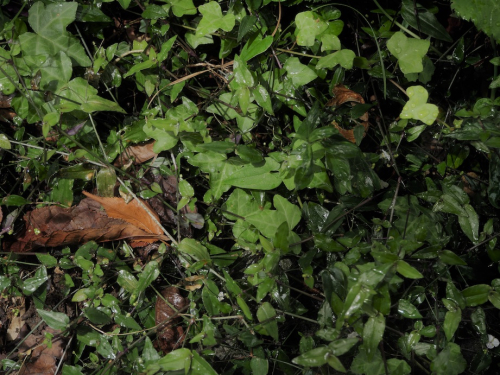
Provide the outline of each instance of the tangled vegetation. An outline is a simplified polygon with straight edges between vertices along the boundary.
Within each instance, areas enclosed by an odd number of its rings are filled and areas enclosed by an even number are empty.
[[[7,374],[284,374],[343,373],[377,375],[489,373],[499,372],[500,249],[496,247],[500,228],[500,107],[497,44],[500,38],[500,4],[495,0],[325,2],[308,0],[117,0],[65,2],[3,0],[0,12],[0,236],[0,372]]]

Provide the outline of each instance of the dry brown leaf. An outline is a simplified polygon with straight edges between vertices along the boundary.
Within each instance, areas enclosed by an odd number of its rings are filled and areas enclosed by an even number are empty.
[[[135,199],[128,203],[127,204],[123,198],[109,198],[99,197],[87,192],[83,192],[83,194],[101,204],[110,218],[121,219],[141,229],[147,233],[158,235],[160,235],[164,232],[159,224],[159,217],[145,201],[141,200],[141,203],[148,209],[150,214],[142,207],[138,201],[140,199]],[[156,223],[151,216],[151,215],[155,217]]]
[[[51,375],[55,374],[58,363],[63,357],[65,343],[63,339],[54,340],[50,348],[46,344],[42,344],[45,338],[43,331],[41,335],[29,335],[18,350],[30,355],[24,363],[17,375]],[[61,332],[47,327],[45,331],[55,336]]]
[[[150,243],[160,240],[166,241],[167,237],[150,231],[146,231],[124,220],[110,217],[101,209],[101,203],[91,199],[83,199],[79,205],[68,208],[64,208],[57,206],[49,206],[33,210],[24,215],[24,219],[26,228],[24,234],[11,244],[4,243],[4,249],[13,252],[27,252],[42,246],[53,247],[74,244],[82,244],[92,240],[100,242],[126,239]],[[121,198],[107,198],[116,200],[115,205],[127,206]],[[141,214],[146,215],[143,209]]]
[[[366,103],[363,98],[364,97],[340,84],[335,86],[333,90],[334,98],[328,101],[326,105],[338,107],[347,102],[353,102],[362,104]],[[348,140],[354,143],[356,142],[353,130],[340,127],[334,120],[332,123],[339,131],[342,136]],[[368,112],[366,112],[359,118],[362,122],[361,123],[365,129],[363,136],[365,136],[370,124],[369,125],[368,118]]]
[[[181,310],[187,306],[188,302],[179,292],[178,287],[170,286],[161,291],[162,298],[158,296],[155,307],[155,322],[157,326],[170,320],[158,334],[157,345],[163,352],[167,353],[175,349],[181,345],[185,337],[182,327],[174,327],[180,318],[171,318],[174,316]]]
[[[133,164],[137,165],[142,163],[153,158],[158,155],[153,150],[153,148],[155,141],[151,141],[144,144],[137,145],[133,145],[126,148],[122,154],[118,156],[113,165],[119,168],[125,165],[129,164],[133,158]]]

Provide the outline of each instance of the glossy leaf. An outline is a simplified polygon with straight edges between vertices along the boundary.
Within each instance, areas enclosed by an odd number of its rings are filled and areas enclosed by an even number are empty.
[[[363,345],[366,351],[366,354],[369,360],[371,360],[375,354],[379,344],[382,339],[385,329],[385,319],[382,314],[378,314],[374,317],[370,317],[366,322],[363,329]]]
[[[422,316],[416,307],[407,300],[405,299],[400,299],[398,305],[398,313],[407,318],[414,319],[420,319],[423,317]]]
[[[472,307],[480,305],[488,301],[488,296],[492,288],[488,285],[484,284],[477,284],[463,290],[462,294],[465,299],[466,305]]]
[[[66,314],[52,311],[48,311],[39,309],[37,309],[38,314],[40,315],[45,323],[52,328],[58,330],[64,330],[68,328],[69,324],[69,318]]]

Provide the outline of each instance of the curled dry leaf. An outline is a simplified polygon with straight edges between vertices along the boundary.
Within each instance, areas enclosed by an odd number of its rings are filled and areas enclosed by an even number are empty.
[[[42,246],[50,247],[63,246],[73,244],[81,244],[93,240],[97,242],[111,241],[125,239],[150,243],[160,240],[165,241],[169,239],[162,235],[158,225],[152,225],[153,219],[136,203],[127,205],[122,198],[100,198],[87,193],[87,195],[96,199],[83,199],[78,206],[74,206],[70,208],[64,208],[57,206],[49,206],[36,209],[24,215],[24,219],[26,228],[24,234],[18,238],[16,243],[4,244],[4,249],[14,252],[27,252]],[[106,211],[101,210],[102,203]]]
[[[335,86],[333,90],[334,98],[328,101],[326,105],[338,107],[347,102],[352,102],[356,103],[365,104],[363,97],[359,94],[339,84]],[[342,136],[351,142],[355,143],[356,142],[353,130],[340,127],[334,120],[332,123],[339,131]],[[361,123],[365,129],[363,136],[365,136],[370,124],[369,125],[368,118],[368,112],[366,112],[359,118],[362,122]]]
[[[128,165],[132,163],[136,165],[144,163],[144,162],[153,158],[158,155],[153,150],[153,148],[155,141],[151,141],[144,144],[134,145],[127,147],[118,157],[114,162],[114,166],[120,168]]]
[[[158,332],[156,346],[165,353],[172,351],[179,347],[185,339],[185,335],[183,329],[179,326],[175,327],[179,320],[179,317],[175,315],[188,305],[188,301],[182,296],[177,288],[173,286],[170,286],[162,290],[161,294],[163,298],[159,297],[157,299],[155,307],[155,321],[156,325],[162,324],[167,322],[162,330]]]

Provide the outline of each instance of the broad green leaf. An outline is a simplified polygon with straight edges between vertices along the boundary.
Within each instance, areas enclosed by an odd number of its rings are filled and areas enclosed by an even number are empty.
[[[471,322],[473,327],[477,333],[483,336],[485,336],[487,332],[486,317],[484,310],[480,307],[477,307],[471,314]]]
[[[264,159],[261,154],[256,148],[245,145],[238,145],[236,148],[236,153],[242,160],[253,164],[256,163],[261,163]]]
[[[192,352],[192,358],[190,374],[195,375],[217,375],[217,373],[207,361],[202,357],[194,350]]]
[[[97,95],[97,90],[90,85],[87,81],[79,77],[72,80],[60,88],[57,93],[62,98],[58,106],[62,112],[70,112],[74,110],[81,110],[85,112],[90,113],[97,111],[114,111],[124,113],[126,112],[115,102],[102,98]]]
[[[60,51],[53,56],[49,56],[46,60],[43,65],[40,66],[41,75],[40,86],[43,89],[47,89],[54,90],[59,87],[66,83],[71,79],[72,73],[72,66],[71,61],[64,51]]]
[[[271,158],[266,158],[264,164],[260,166],[255,166],[252,164],[247,164],[233,171],[233,173],[222,180],[221,183],[232,186],[249,189],[268,190],[278,187],[281,183],[281,179],[278,173],[272,173],[278,171],[280,165]]]
[[[198,7],[199,11],[203,16],[197,27],[196,32],[196,36],[200,37],[214,32],[221,29],[227,32],[231,31],[234,27],[235,23],[235,19],[234,14],[230,13],[223,15],[220,5],[214,1],[209,2]]]
[[[438,107],[433,104],[427,104],[428,92],[424,87],[420,86],[412,86],[407,89],[407,93],[409,97],[409,100],[403,108],[400,117],[404,119],[413,119],[420,120],[424,123],[428,125],[432,125],[436,119],[439,112]]]
[[[440,23],[435,16],[435,15],[426,9],[422,9],[419,5],[411,0],[403,0],[402,3],[401,15],[405,21],[409,23],[414,28],[434,38],[448,42],[452,42],[453,40],[447,31]]]
[[[398,31],[387,41],[387,47],[392,54],[398,59],[401,70],[404,74],[415,73],[419,73],[423,71],[423,65],[422,60],[428,50],[430,45],[430,41],[411,38],[407,38],[402,32]]]
[[[117,180],[116,172],[113,168],[103,167],[98,171],[96,178],[96,183],[99,196],[104,197],[114,197],[114,190]]]
[[[381,375],[386,374],[384,362],[381,355],[378,348],[372,360],[368,359],[366,351],[363,347],[359,347],[359,352],[354,359],[351,365],[350,370],[355,374],[377,375]]]
[[[279,339],[279,335],[278,326],[276,319],[276,311],[269,302],[266,302],[261,305],[257,311],[257,317],[259,322],[267,321],[261,325],[265,328],[264,329],[266,334],[270,336],[276,341]]]
[[[254,79],[251,72],[248,68],[247,63],[239,57],[235,56],[233,67],[234,77],[236,82],[248,86],[254,86]]]
[[[41,309],[37,309],[38,314],[39,314],[47,325],[54,329],[59,330],[65,330],[69,325],[69,318],[67,314],[50,311],[46,311]]]
[[[289,57],[284,66],[284,67],[288,73],[288,75],[292,80],[294,86],[298,88],[305,85],[315,79],[317,76],[313,69],[309,68],[308,66],[301,63],[298,58],[294,57]]]
[[[50,268],[51,268],[56,266],[58,262],[56,258],[49,254],[37,254],[37,257],[41,264],[42,263],[45,267]],[[1,291],[1,287],[0,289]]]
[[[407,318],[414,319],[420,319],[423,317],[422,316],[416,307],[406,299],[400,299],[398,305],[398,313]]]
[[[74,37],[66,31],[66,27],[75,20],[78,3],[74,2],[56,3],[50,4],[46,6],[41,2],[36,2],[29,10],[29,15],[28,20],[35,33],[28,32],[20,35],[19,40],[22,51],[27,55],[46,55],[53,56],[62,51],[76,64],[82,66],[90,66],[91,63],[78,39]]]
[[[297,357],[292,360],[293,363],[307,367],[316,367],[321,366],[327,363],[327,358],[331,351],[327,346],[323,346],[311,350]]]
[[[172,7],[172,11],[175,16],[177,17],[181,17],[184,15],[194,15],[197,13],[197,9],[194,5],[192,0],[166,0]]]
[[[4,149],[9,150],[11,149],[11,144],[6,135],[4,134],[0,134],[0,149]],[[0,89],[1,91],[1,86]]]
[[[491,291],[488,296],[489,301],[498,309],[500,309],[500,293],[499,293],[496,291]],[[1,286],[0,288],[1,290]]]
[[[477,243],[479,240],[479,218],[476,212],[473,207],[469,204],[464,204],[463,208],[467,215],[468,216],[464,216],[460,215],[458,218],[460,226],[469,239],[474,243]]]
[[[330,69],[338,65],[345,69],[352,69],[355,56],[355,54],[352,50],[344,49],[328,55],[320,58],[317,65],[316,64],[316,69]]]
[[[443,263],[451,265],[467,265],[467,263],[461,258],[450,250],[442,250],[439,254],[439,258]]]
[[[454,343],[449,343],[444,350],[442,350],[432,362],[431,367],[433,374],[440,375],[457,375],[466,370],[467,364],[466,360],[463,357],[460,350],[460,346]]]
[[[137,280],[132,274],[125,270],[120,270],[118,274],[117,283],[127,291],[131,293],[135,292],[137,289],[138,284]]]
[[[500,25],[497,23],[500,16],[500,4],[495,0],[454,0],[451,4],[452,8],[456,11],[459,16],[467,20],[471,20],[476,25],[478,29],[482,31],[487,35],[491,35],[495,38],[497,42],[500,42]]]
[[[55,183],[54,187],[51,192],[50,197],[53,202],[57,202],[67,207],[71,206],[73,202],[73,188],[74,180],[70,179],[60,179]]]
[[[189,255],[197,261],[203,261],[210,262],[210,255],[205,247],[199,242],[193,239],[188,238],[184,238],[179,244],[178,248],[181,252]]]
[[[328,24],[321,19],[319,15],[311,11],[305,11],[297,14],[295,18],[295,23],[298,31],[297,38],[297,44],[301,46],[311,46],[314,44],[316,36],[324,32],[328,28]]]
[[[9,195],[5,197],[1,200],[2,205],[11,206],[22,206],[29,203],[26,199],[21,196],[17,195]]]
[[[170,371],[183,370],[186,368],[190,368],[192,358],[192,354],[190,350],[185,348],[181,348],[173,351],[169,353],[157,362],[160,367],[162,371]]]
[[[458,328],[462,318],[461,309],[459,308],[454,311],[448,311],[445,316],[445,319],[443,325],[443,329],[445,333],[447,340],[450,341]]]
[[[11,58],[10,54],[2,48],[0,48],[0,68],[3,68],[0,71],[0,90],[4,95],[8,95],[12,94],[16,90],[16,86],[19,82],[19,78],[12,64],[8,63]]]
[[[463,290],[462,294],[465,299],[466,305],[472,307],[480,305],[488,301],[489,294],[492,289],[490,285],[484,284],[477,284],[479,285],[474,285]]]
[[[361,341],[357,338],[347,338],[343,339],[339,339],[332,342],[328,345],[331,350],[333,355],[338,356],[340,356],[346,353],[355,345]]]
[[[368,359],[371,360],[377,351],[378,346],[383,336],[385,329],[385,319],[383,315],[379,313],[374,317],[369,317],[363,328],[363,345],[365,349]]]
[[[114,317],[115,322],[123,327],[125,327],[133,330],[138,331],[142,330],[142,327],[137,323],[135,319],[130,316],[122,314],[117,313]]]
[[[264,110],[270,114],[274,114],[270,96],[268,92],[263,86],[259,84],[255,88],[252,92],[254,98],[258,105],[262,107]]]
[[[87,307],[89,308],[84,309],[84,315],[88,318],[91,323],[101,325],[107,324],[111,321],[111,317],[109,316],[104,312],[96,308],[92,307]]]
[[[269,361],[266,359],[261,358],[257,357],[253,357],[250,362],[250,367],[252,371],[253,374],[268,374],[269,368]]]
[[[403,276],[407,278],[414,279],[419,279],[424,277],[419,271],[410,265],[406,262],[402,260],[398,260],[397,263],[397,272],[401,274]]]
[[[137,288],[137,292],[142,292],[158,277],[160,272],[158,266],[158,262],[154,260],[148,262],[140,274],[139,273]]]
[[[286,199],[277,194],[273,197],[273,203],[274,207],[284,215],[285,219],[288,224],[290,231],[300,222],[301,216],[301,211],[299,207],[291,203]]]
[[[274,38],[269,35],[263,39],[259,32],[256,35],[249,39],[242,49],[240,56],[241,60],[248,61],[254,57],[266,51],[270,47],[273,42]]]

